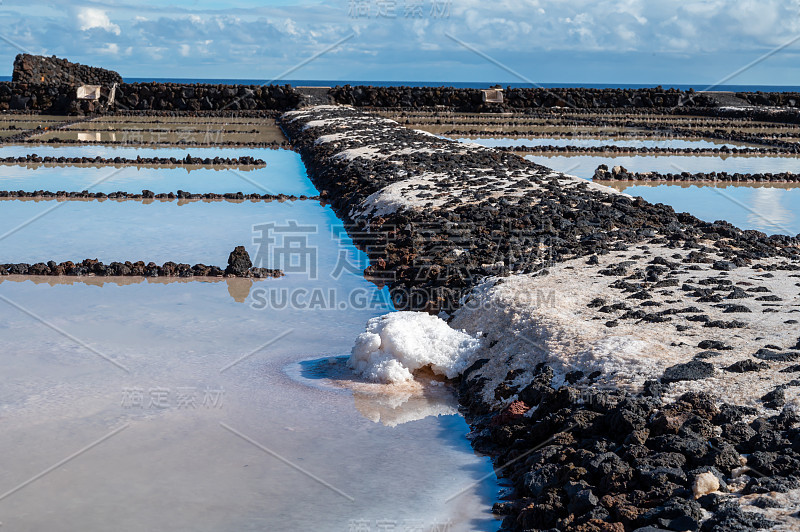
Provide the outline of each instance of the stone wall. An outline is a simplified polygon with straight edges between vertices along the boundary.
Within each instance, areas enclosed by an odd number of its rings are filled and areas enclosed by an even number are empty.
[[[186,84],[155,82],[125,84],[116,72],[78,64],[62,59],[20,54],[14,61],[13,82],[0,82],[0,109],[41,111],[59,114],[79,114],[118,111],[285,111],[304,105],[303,95],[291,86]],[[481,112],[518,111],[558,107],[602,110],[615,108],[668,110],[680,113],[688,108],[695,112],[721,112],[720,103],[711,96],[660,87],[640,89],[599,89],[577,88],[545,89],[505,89],[503,104],[483,102],[481,90],[449,87],[383,87],[346,85],[330,89],[328,96],[331,103],[373,108],[433,109],[442,107],[461,112]],[[104,108],[105,98],[98,102],[76,101],[75,86],[82,83],[108,85],[119,83],[116,93],[116,106],[110,110]],[[765,109],[770,106],[800,106],[800,93],[735,93],[740,101]],[[786,121],[794,122],[796,118],[793,113]]]
[[[64,59],[26,54],[20,54],[15,58],[12,82],[0,82],[0,110],[24,110],[50,112],[56,114],[80,114],[125,111],[255,111],[265,110],[284,111],[299,107],[303,98],[291,86],[227,85],[163,83],[159,82],[125,84],[119,74],[113,71],[74,63]],[[118,83],[114,104],[109,108],[105,96],[98,101],[77,101],[76,86],[84,84],[102,85],[107,88]]]
[[[484,104],[481,90],[449,87],[382,87],[345,85],[331,89],[330,96],[335,103],[364,107],[415,108],[429,108],[443,106],[464,112],[496,111],[510,109],[529,109],[555,107],[601,108],[672,108],[680,105],[698,107],[713,106],[713,102],[703,95],[660,87],[645,89],[598,89],[576,88],[552,89],[512,89],[504,91],[504,104]]]
[[[96,67],[92,67],[57,58],[55,56],[49,57],[26,54],[18,54],[14,62],[12,81],[20,83],[29,83],[55,85],[79,85],[86,84],[110,86],[114,83],[122,83],[122,77],[116,72]]]
[[[759,91],[748,93],[736,93],[736,97],[740,98],[747,101],[751,105],[781,106],[796,107],[800,107],[800,93],[796,92],[771,92],[767,93]]]
[[[168,83],[123,83],[118,86],[116,93],[116,102],[110,111],[218,111],[265,110],[284,111],[296,108],[301,102],[301,96],[289,86],[202,85],[198,84],[187,85]],[[0,82],[0,110],[21,110],[40,111],[55,114],[80,114],[109,112],[104,107],[106,102],[104,98],[99,101],[77,101],[75,86],[32,83]]]
[[[301,100],[300,95],[289,85],[284,86],[187,84],[165,83],[127,83],[119,86],[116,97],[116,107],[120,110],[216,111],[221,110],[288,110],[296,108]]]
[[[483,102],[481,90],[438,87],[429,88],[344,86],[331,89],[330,96],[333,103],[363,107],[410,108],[432,108],[443,106],[462,112],[495,112],[510,109],[529,109],[572,106],[583,108],[670,108],[688,100],[689,94],[677,91],[596,89],[565,89],[561,90],[517,89],[506,91],[504,104],[487,104]],[[271,110],[286,111],[300,106],[303,100],[302,95],[289,85],[282,86],[187,84],[150,82],[142,83],[119,84],[116,94],[116,110],[208,111]],[[0,109],[24,109],[73,114],[79,112],[95,112],[99,110],[83,101],[80,107],[75,100],[74,86],[36,83],[5,83],[0,83]],[[698,96],[688,104],[702,107],[710,104],[703,96]]]
[[[56,114],[67,114],[76,96],[75,87],[67,85],[58,85],[6,82],[0,82],[0,111],[11,110],[22,110],[41,111]]]

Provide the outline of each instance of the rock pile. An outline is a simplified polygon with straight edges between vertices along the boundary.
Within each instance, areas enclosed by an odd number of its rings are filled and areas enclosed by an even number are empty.
[[[768,183],[772,182],[783,183],[795,183],[800,182],[800,174],[795,174],[791,172],[771,173],[761,173],[749,174],[720,172],[698,173],[683,172],[674,174],[670,173],[648,172],[631,172],[621,166],[614,166],[610,171],[607,165],[598,165],[593,177],[594,181],[651,181],[656,182],[660,181],[673,182],[707,182],[711,183],[720,182],[743,183]]]
[[[297,107],[301,101],[300,95],[289,86],[184,84],[153,82],[147,83],[120,84],[117,89],[115,104],[106,110],[101,102],[76,100],[75,86],[69,85],[56,85],[32,81],[24,83],[10,82],[0,82],[0,110],[34,110],[54,114],[112,113],[118,111],[181,111],[188,112],[211,111],[234,113],[242,111],[289,110]]]
[[[93,199],[102,200],[106,199],[119,200],[159,200],[163,201],[182,200],[197,200],[262,201],[267,202],[276,201],[280,202],[289,201],[320,200],[319,196],[294,195],[278,194],[263,194],[253,193],[245,194],[241,192],[227,193],[193,193],[179,189],[177,192],[161,193],[155,193],[149,190],[144,190],[140,193],[132,193],[121,191],[106,193],[102,192],[76,191],[58,191],[54,192],[42,190],[30,191],[0,191],[0,198],[8,199],[19,198],[46,199]]]
[[[756,92],[737,92],[735,96],[740,99],[747,101],[750,105],[765,106],[775,106],[796,107],[800,106],[800,93],[796,92],[766,92],[758,91]]]
[[[503,530],[557,530],[581,532],[652,530],[730,532],[771,528],[779,524],[758,512],[758,508],[774,508],[777,503],[762,494],[799,488],[800,434],[797,429],[798,417],[789,414],[753,419],[754,410],[726,404],[718,407],[712,396],[704,393],[687,393],[674,402],[665,402],[659,395],[663,385],[653,380],[642,394],[553,386],[552,370],[542,365],[533,381],[518,393],[520,398],[501,411],[480,415],[472,420],[475,449],[496,456],[495,467],[505,467],[505,475],[512,480],[519,498],[495,504],[494,512],[505,516]],[[468,371],[461,385],[461,399],[474,410],[481,408],[469,388],[475,384]],[[733,497],[727,494],[730,482],[742,484],[736,488],[753,503],[747,510]],[[750,457],[744,467],[743,453]]]
[[[41,111],[47,113],[64,115],[69,113],[71,103],[75,101],[75,88],[67,85],[54,85],[39,83],[0,82],[0,111],[12,110],[25,111]]]
[[[58,86],[73,86],[86,84],[93,85],[111,86],[115,83],[122,83],[122,77],[116,72],[97,67],[93,67],[71,62],[65,59],[60,59],[54,56],[50,57],[26,54],[18,54],[15,59],[13,66],[12,82],[19,83],[44,84]]]
[[[678,155],[747,155],[788,154],[800,153],[800,145],[795,145],[777,148],[757,147],[729,147],[724,145],[720,147],[679,148],[671,147],[640,147],[613,145],[587,146],[569,145],[565,146],[545,145],[535,145],[531,146],[519,145],[518,146],[502,147],[495,148],[502,151],[540,153],[565,153],[576,154],[599,153],[628,154],[636,154],[651,155],[655,154]]]
[[[261,110],[289,110],[297,107],[301,101],[301,96],[289,85],[280,86],[242,85],[184,84],[151,82],[143,83],[123,84],[119,86],[115,108],[125,110],[190,111],[225,111],[234,112],[242,110],[256,111]]]
[[[197,276],[210,277],[276,278],[285,275],[281,270],[252,267],[249,256],[243,247],[239,246],[231,253],[227,269],[201,264],[193,265],[171,262],[158,265],[153,262],[113,262],[107,265],[96,259],[86,259],[77,263],[70,261],[58,263],[51,261],[32,264],[23,263],[11,264],[0,264],[0,276],[8,275],[67,276],[132,276],[155,277],[193,277]]]
[[[531,109],[557,107],[571,107],[596,109],[609,108],[672,108],[680,105],[693,107],[712,106],[714,102],[701,94],[659,87],[648,89],[530,88],[505,90],[503,104],[484,103],[481,90],[449,87],[383,87],[346,85],[331,89],[329,96],[334,103],[359,107],[392,108],[433,108],[440,106],[451,108],[463,112],[495,112],[510,109]]]
[[[181,166],[254,166],[262,167],[267,165],[264,160],[248,156],[243,156],[234,158],[222,157],[205,158],[193,157],[188,153],[186,157],[180,158],[144,157],[138,156],[134,159],[120,157],[106,158],[98,156],[94,157],[88,157],[40,156],[35,153],[17,157],[0,157],[0,164],[24,164],[28,163],[41,164],[74,165],[81,164],[104,165],[158,165]]]

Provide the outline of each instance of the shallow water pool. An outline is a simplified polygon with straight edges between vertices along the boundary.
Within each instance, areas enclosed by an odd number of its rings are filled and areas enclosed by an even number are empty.
[[[231,299],[224,283],[143,283],[123,286],[49,285],[26,281],[0,283],[0,321],[5,347],[0,366],[5,379],[0,394],[1,442],[5,457],[0,486],[0,517],[9,530],[349,530],[367,523],[376,531],[378,522],[460,530],[496,530],[497,523],[488,510],[496,493],[490,462],[473,454],[465,437],[468,428],[459,415],[425,417],[393,426],[374,421],[368,412],[385,408],[381,398],[323,386],[298,374],[298,361],[346,353],[367,318],[381,312],[371,309],[332,309],[316,313],[297,309],[259,310]],[[402,418],[403,400],[392,409]],[[283,280],[255,283],[277,287]],[[41,324],[40,318],[73,338]],[[30,481],[56,464],[47,474]]]
[[[773,184],[747,185],[730,185],[708,186],[700,184],[677,183],[652,185],[628,182],[610,182],[605,184],[630,195],[639,196],[653,203],[662,203],[670,205],[678,212],[688,212],[705,221],[725,220],[740,228],[757,230],[770,234],[785,234],[793,236],[800,234],[800,185]]]
[[[331,235],[331,227],[338,224],[332,211],[313,201],[279,203],[207,201],[192,201],[184,204],[157,200],[149,204],[139,202],[106,200],[104,201],[0,201],[0,237],[4,236],[0,250],[0,262],[38,262],[44,260],[58,261],[95,258],[105,262],[131,260],[162,262],[167,261],[224,265],[230,252],[238,245],[245,245],[253,258],[267,259],[261,267],[273,267],[273,258],[279,258],[277,247],[267,242],[278,233],[282,240],[290,234],[304,245],[302,254],[318,256],[321,268],[332,269],[337,259],[338,243]]]
[[[0,277],[0,334],[5,345],[0,360],[3,385],[0,389],[0,441],[5,465],[0,472],[0,520],[4,529],[25,531],[120,530],[327,530],[496,530],[500,523],[489,511],[499,491],[490,460],[473,453],[451,391],[438,384],[434,391],[360,383],[341,363],[368,319],[393,310],[387,291],[363,279],[366,256],[355,248],[331,209],[314,202],[232,202],[31,201],[0,201],[0,263],[82,259],[196,262],[224,266],[232,247],[244,244],[257,266],[283,268],[287,277],[266,280],[214,279]],[[132,153],[94,153],[105,156],[181,156],[170,150],[136,150]],[[286,181],[312,187],[304,173],[295,168]],[[155,169],[153,179],[174,185],[176,174]],[[245,149],[224,155],[261,155]],[[87,156],[97,147],[80,147]]]
[[[687,183],[651,184],[628,182],[602,182],[616,189],[635,196],[640,196],[651,202],[668,204],[679,212],[688,212],[706,221],[726,220],[743,229],[754,229],[770,234],[788,234],[793,236],[800,233],[800,187],[794,184],[778,183],[704,185]],[[597,167],[602,163],[610,167],[620,165],[633,172],[657,171],[662,173],[701,172],[724,171],[730,173],[787,172],[800,172],[800,158],[788,157],[726,157],[654,156],[612,157],[579,156],[564,157],[525,156],[530,160],[557,170],[586,179],[591,179]]]
[[[743,144],[726,141],[718,141],[711,139],[641,139],[621,137],[607,138],[566,138],[560,137],[518,138],[457,138],[459,142],[479,144],[488,147],[531,146],[575,146],[586,147],[614,145],[639,148],[643,147],[652,148],[706,148],[710,149],[720,148],[724,145],[733,146],[743,146]]]
[[[110,193],[119,191],[138,193],[146,189],[158,194],[181,190],[197,193],[236,193],[315,195],[316,191],[305,175],[305,169],[299,154],[289,150],[250,149],[247,154],[240,151],[221,154],[227,157],[239,157],[247,155],[266,161],[267,167],[239,169],[185,167],[95,166],[46,166],[0,165],[0,190],[22,190],[28,192],[40,190],[57,191],[83,191]],[[181,151],[167,150],[137,150],[125,147],[123,153],[88,150],[84,147],[44,150],[39,147],[31,148],[21,153],[13,152],[6,154],[0,146],[0,156],[15,156],[35,153],[41,156],[88,157],[100,156],[111,158],[119,156],[135,159],[137,155],[144,157],[168,157],[185,158],[186,154],[199,157],[213,157],[220,154],[191,149]]]
[[[275,150],[267,148],[237,147],[198,147],[194,146],[180,147],[156,147],[152,148],[128,146],[93,144],[79,145],[67,144],[63,145],[49,144],[12,144],[0,146],[0,157],[23,156],[31,153],[35,153],[41,156],[88,157],[94,157],[98,156],[106,158],[123,157],[136,159],[137,155],[144,157],[169,157],[184,158],[188,154],[197,157],[226,157],[249,156],[265,159],[270,152],[289,150]]]
[[[619,165],[633,172],[643,172],[652,171],[677,174],[686,171],[693,173],[706,172],[750,173],[769,172],[773,173],[790,171],[800,174],[800,157],[765,157],[731,156],[726,157],[712,156],[679,156],[675,155],[655,156],[592,156],[578,155],[572,156],[552,155],[530,155],[525,158],[558,171],[590,180],[599,165],[606,164],[609,168]]]

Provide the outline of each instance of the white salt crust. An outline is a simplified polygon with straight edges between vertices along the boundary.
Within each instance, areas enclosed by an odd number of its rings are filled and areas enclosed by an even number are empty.
[[[421,312],[397,312],[371,319],[367,324],[367,330],[357,337],[348,364],[358,374],[374,382],[397,383],[414,380],[413,373],[424,368],[429,369],[435,374],[451,379],[458,377],[465,368],[466,361],[480,347],[480,340],[463,332],[452,328],[440,318]]]

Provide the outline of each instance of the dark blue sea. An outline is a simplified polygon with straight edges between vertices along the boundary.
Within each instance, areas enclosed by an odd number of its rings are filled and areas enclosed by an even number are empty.
[[[570,88],[581,87],[602,89],[607,88],[617,88],[634,89],[654,87],[658,84],[626,84],[564,83],[543,83],[536,85],[526,83],[492,82],[411,81],[344,80],[287,80],[241,79],[192,78],[144,78],[126,77],[125,82],[166,82],[183,83],[238,84],[256,85],[269,84],[300,86],[341,86],[345,85],[434,87],[441,86],[460,88],[472,88],[481,89],[488,88],[499,83],[504,87],[521,88],[543,87],[548,88]],[[660,85],[665,89],[672,88],[686,90],[692,88],[698,91],[703,90],[742,92],[800,92],[800,86],[760,85],[728,85],[710,86],[706,84],[697,84],[693,85],[664,83]],[[0,76],[0,81],[11,81],[11,76]]]

